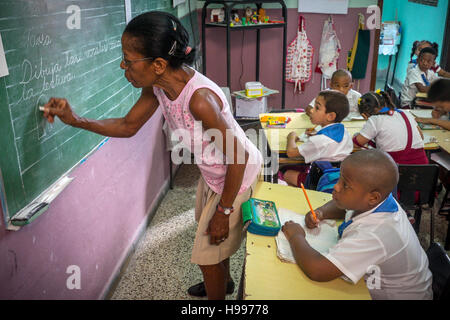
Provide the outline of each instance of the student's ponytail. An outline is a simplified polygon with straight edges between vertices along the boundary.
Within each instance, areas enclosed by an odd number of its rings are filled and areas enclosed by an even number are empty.
[[[412,62],[413,56],[414,56],[418,46],[420,43],[420,41],[415,41],[413,44],[411,55],[410,59]]]
[[[396,108],[391,98],[386,92],[379,90],[375,93],[380,94],[384,101],[384,105],[390,109],[391,110],[395,110]]]

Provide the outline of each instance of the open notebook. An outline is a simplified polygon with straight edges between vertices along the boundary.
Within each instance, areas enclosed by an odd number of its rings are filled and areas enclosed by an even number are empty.
[[[310,229],[305,226],[305,216],[301,214],[282,208],[278,208],[278,213],[281,225],[290,220],[300,224],[305,231],[306,235],[306,239],[310,246],[325,256],[331,247],[333,247],[338,241],[338,233],[336,224],[334,220],[327,220],[321,221],[318,228]],[[281,230],[276,237],[277,251],[277,255],[282,261],[287,262],[296,263],[288,241]]]

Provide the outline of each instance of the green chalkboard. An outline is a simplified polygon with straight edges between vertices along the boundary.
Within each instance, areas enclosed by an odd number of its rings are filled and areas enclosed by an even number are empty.
[[[76,113],[85,117],[97,119],[122,116],[127,113],[136,98],[136,91],[126,80],[119,66],[121,61],[121,36],[126,24],[124,0],[89,0],[73,1],[51,0],[0,0],[0,34],[10,75],[0,77],[0,179],[0,187],[5,217],[11,217],[32,201],[91,152],[105,137],[65,125],[57,119],[54,124],[47,124],[37,106],[52,96],[67,98]],[[68,9],[71,4],[77,6]]]

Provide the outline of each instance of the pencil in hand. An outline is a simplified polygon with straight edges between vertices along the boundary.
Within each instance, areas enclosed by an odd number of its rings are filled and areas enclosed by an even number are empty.
[[[303,183],[301,183],[301,187],[302,189],[308,204],[311,212],[316,223],[317,222],[318,222],[317,216],[316,215],[314,211],[314,209],[313,209],[308,196],[304,187]]]

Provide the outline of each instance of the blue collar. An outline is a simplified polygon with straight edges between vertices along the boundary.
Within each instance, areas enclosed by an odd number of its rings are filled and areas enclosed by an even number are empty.
[[[391,212],[391,213],[399,211],[398,210],[398,205],[393,196],[392,193],[391,193],[379,207],[371,213],[382,212]]]
[[[345,131],[344,125],[341,123],[335,123],[324,128],[317,133],[317,135],[322,134],[330,138],[338,143],[340,143],[343,139]]]
[[[398,211],[398,205],[393,196],[392,192],[379,207],[371,213],[386,212],[393,213]],[[339,239],[341,238],[344,230],[346,228],[353,222],[353,219],[350,220],[346,222],[344,221],[338,228]]]
[[[382,109],[377,112],[379,113],[388,113],[391,109],[387,107],[386,107],[382,108]],[[402,112],[402,111],[396,108],[394,110],[398,112]]]

